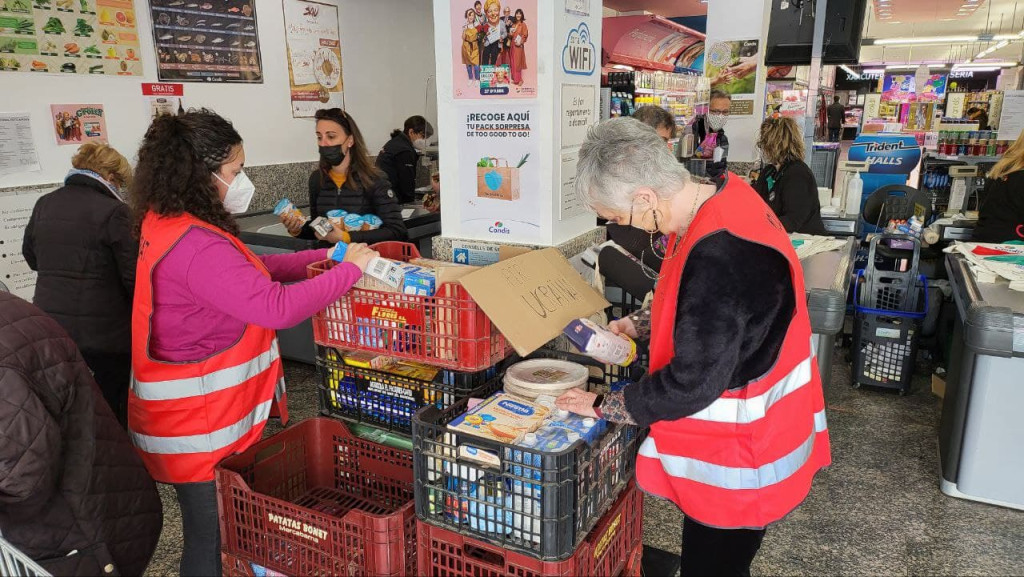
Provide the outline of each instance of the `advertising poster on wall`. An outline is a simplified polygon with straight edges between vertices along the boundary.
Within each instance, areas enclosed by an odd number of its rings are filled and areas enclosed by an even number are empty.
[[[263,79],[254,0],[199,0],[187,3],[182,0],[149,0],[157,60],[158,77],[160,81],[202,82],[262,83]]]
[[[86,142],[95,141],[108,141],[103,104],[69,104],[55,105],[50,107],[56,139],[58,145],[79,145]]]
[[[540,183],[540,137],[537,124],[537,105],[509,104],[465,107],[461,111],[458,141],[461,217],[466,231],[477,238],[499,240],[508,235],[514,234],[517,240],[540,240]]]
[[[759,60],[759,39],[724,41],[712,43],[705,56],[705,74],[710,80],[712,89],[720,90],[735,96],[752,96],[755,92],[757,64]]]
[[[887,75],[884,77],[883,88],[881,99],[884,102],[913,102],[915,98],[916,87],[915,77],[912,73],[908,75]]]
[[[143,74],[134,8],[131,0],[0,0],[0,71],[14,72],[138,76]]]
[[[944,74],[931,74],[925,78],[925,81],[916,87],[916,100],[919,102],[941,102],[945,96],[947,84],[947,76]]]
[[[458,99],[481,98],[533,98],[537,96],[537,0],[486,0],[475,3],[471,0],[451,0],[453,76],[454,97]]]
[[[303,0],[285,0],[283,4],[288,55],[292,117],[312,117],[319,108],[344,108],[344,99],[338,11],[337,6]]]

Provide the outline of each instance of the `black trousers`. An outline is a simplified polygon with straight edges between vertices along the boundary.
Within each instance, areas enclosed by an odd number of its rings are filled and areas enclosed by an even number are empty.
[[[131,358],[130,354],[113,353],[102,353],[82,351],[83,358],[91,371],[107,403],[111,408],[121,425],[127,427],[127,408],[128,392],[130,385]]]
[[[833,128],[828,128],[829,134],[829,142],[839,142],[842,129],[841,127]]]
[[[481,64],[488,65],[494,65],[496,64],[501,51],[501,44],[500,41],[484,47],[482,57]]]
[[[766,530],[734,529],[719,529],[706,526],[684,517],[682,536],[681,577],[713,576],[734,577],[749,577],[751,564],[759,549]]]
[[[179,568],[181,577],[199,577],[220,576],[222,572],[220,549],[220,536],[215,481],[179,484],[174,485],[181,510],[183,531],[183,550]]]

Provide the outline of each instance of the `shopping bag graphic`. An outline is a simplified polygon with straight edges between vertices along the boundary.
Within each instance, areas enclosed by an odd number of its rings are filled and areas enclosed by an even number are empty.
[[[489,167],[477,166],[477,196],[481,198],[488,198],[500,200],[514,201],[520,199],[520,167],[510,167],[506,159],[491,158]]]

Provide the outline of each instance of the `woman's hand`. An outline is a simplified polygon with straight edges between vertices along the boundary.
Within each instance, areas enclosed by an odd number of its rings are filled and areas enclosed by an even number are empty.
[[[610,331],[617,335],[625,335],[634,339],[640,338],[633,321],[627,316],[620,319],[610,322],[608,326]]]
[[[280,220],[285,226],[289,234],[293,236],[299,235],[305,223],[305,218],[293,212],[290,212],[280,215]]]
[[[349,245],[344,257],[343,262],[351,263],[357,266],[364,273],[370,261],[374,258],[379,257],[379,253],[371,248],[367,245],[362,243],[355,243]]]
[[[337,227],[335,227],[326,235],[320,235],[319,233],[315,233],[319,240],[335,244],[341,242],[348,243],[350,239],[349,235],[344,231]]]
[[[584,417],[590,417],[597,418],[598,416],[593,406],[597,394],[585,391],[578,388],[574,388],[561,395],[556,401],[556,406],[560,409],[568,411]]]

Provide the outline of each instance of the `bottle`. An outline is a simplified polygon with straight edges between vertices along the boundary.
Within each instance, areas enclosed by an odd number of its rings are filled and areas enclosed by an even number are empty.
[[[683,136],[680,140],[681,144],[681,157],[685,159],[689,159],[693,157],[694,151],[694,143],[695,139],[692,124],[687,124],[684,130]]]
[[[863,189],[863,182],[860,177],[858,172],[854,172],[852,176],[848,179],[846,187],[846,197],[845,214],[847,218],[859,218]]]

